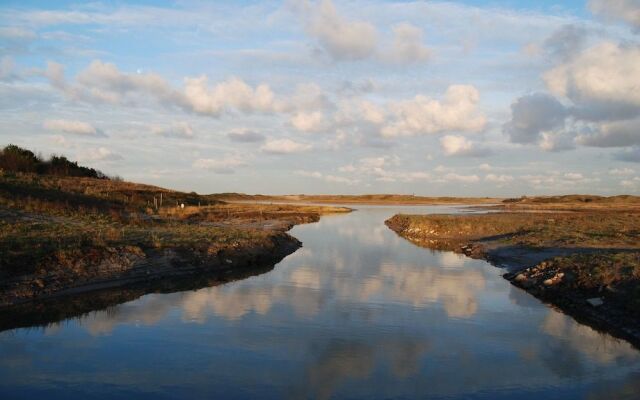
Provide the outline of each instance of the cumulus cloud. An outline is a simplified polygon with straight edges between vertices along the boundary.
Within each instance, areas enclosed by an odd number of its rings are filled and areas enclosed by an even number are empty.
[[[149,73],[143,74],[129,74],[121,72],[114,64],[95,60],[75,77],[75,81],[70,82],[66,79],[64,66],[54,62],[48,62],[45,74],[52,86],[60,90],[68,96],[73,99],[91,102],[101,102],[115,104],[131,102],[137,97],[144,97],[151,96],[156,100],[170,104],[176,102],[179,96],[161,76]]]
[[[388,137],[424,135],[455,131],[470,132],[478,132],[484,129],[486,122],[485,116],[478,110],[479,92],[475,87],[467,85],[453,85],[448,88],[441,102],[421,95],[409,100],[390,103],[391,121],[381,129],[382,136]]]
[[[32,40],[38,37],[36,33],[30,30],[20,27],[0,27],[0,37],[4,40]]]
[[[554,32],[542,42],[542,47],[545,53],[550,57],[554,59],[565,60],[570,58],[575,55],[584,48],[589,32],[585,27],[572,24],[568,24],[563,26]]]
[[[55,119],[43,121],[43,127],[48,130],[57,132],[87,136],[106,136],[101,131],[97,129],[89,123],[75,120]]]
[[[446,173],[448,174],[444,175],[443,179],[448,182],[456,182],[468,184],[469,183],[476,183],[480,181],[480,177],[474,174],[472,175],[466,175],[454,173]]]
[[[625,179],[620,181],[620,185],[628,189],[636,189],[640,188],[640,177],[633,177],[635,178]]]
[[[84,162],[110,162],[123,160],[124,158],[120,155],[111,151],[110,149],[103,147],[96,148],[87,149],[79,153],[77,157],[78,160]]]
[[[633,45],[622,45],[610,42],[604,42],[588,49],[576,56],[545,73],[544,78],[547,87],[554,95],[567,98],[574,102],[578,108],[586,108],[582,113],[582,118],[617,119],[624,116],[628,117],[640,113],[640,47]]]
[[[317,132],[322,131],[325,127],[325,118],[324,114],[320,111],[299,111],[291,116],[290,121],[291,125],[297,130],[301,132]]]
[[[490,149],[478,145],[463,136],[448,135],[440,138],[440,143],[445,155],[450,156],[477,157],[485,157],[491,154]]]
[[[615,154],[615,158],[618,160],[628,162],[635,162],[640,163],[640,146],[635,146],[623,150]]]
[[[597,131],[591,133],[578,135],[576,139],[577,143],[585,146],[602,147],[625,147],[635,145],[640,145],[640,119],[636,119],[610,122],[600,124]]]
[[[252,143],[263,142],[266,138],[265,136],[257,132],[245,129],[237,129],[239,130],[234,130],[230,132],[226,135],[231,141],[241,143]]]
[[[151,131],[154,135],[166,137],[190,139],[194,138],[194,134],[193,130],[191,126],[188,122],[175,122],[167,126],[152,126]]]
[[[295,8],[302,16],[308,34],[316,40],[321,48],[331,57],[335,60],[358,60],[371,56],[375,50],[377,42],[377,31],[371,23],[364,21],[350,20],[340,15],[331,0],[322,0],[315,2],[303,0],[294,3]]]
[[[503,126],[503,132],[510,137],[511,142],[518,143],[535,143],[540,140],[542,132],[549,131],[563,127],[567,113],[565,106],[552,96],[542,93],[535,93],[518,98],[511,106],[511,120]]]
[[[187,108],[197,113],[217,116],[226,111],[229,111],[234,109],[246,112],[266,112],[273,111],[275,107],[274,94],[268,85],[262,84],[254,88],[250,86],[242,80],[237,78],[233,78],[210,87],[208,83],[208,78],[204,75],[196,78],[185,78],[184,98]]]
[[[427,61],[431,54],[431,50],[424,45],[422,29],[407,22],[402,22],[391,27],[392,37],[385,45],[380,46],[379,34],[375,26],[370,22],[346,18],[339,14],[335,6],[331,0],[320,0],[316,2],[305,0],[293,2],[294,8],[302,18],[307,34],[315,39],[322,51],[336,61],[353,61],[374,57],[382,61],[398,64],[408,64]]]
[[[52,86],[60,90],[73,99],[91,102],[101,102],[113,104],[121,104],[142,103],[150,98],[165,106],[180,108],[190,112],[217,117],[226,112],[273,112],[277,107],[274,94],[268,85],[262,84],[253,87],[238,78],[231,78],[213,85],[209,84],[208,77],[204,75],[197,77],[185,77],[183,89],[175,89],[160,75],[152,73],[126,73],[119,70],[116,65],[96,60],[78,74],[73,81],[67,81],[63,65],[52,62],[48,63],[45,74]]]
[[[619,19],[634,26],[636,29],[640,29],[640,2],[637,0],[589,0],[589,8],[592,13],[611,19]]]
[[[514,179],[514,177],[510,175],[500,174],[502,175],[492,174],[487,174],[484,179],[486,181],[492,183],[498,184],[500,185],[512,182]]]
[[[385,155],[387,156],[369,157],[364,157],[354,163],[339,167],[340,172],[354,174],[366,178],[371,178],[380,182],[403,182],[407,183],[419,181],[429,181],[433,178],[430,173],[422,171],[414,171],[398,170],[397,168],[400,164],[400,158],[394,155]]]
[[[198,159],[193,162],[192,166],[197,169],[209,170],[221,174],[230,174],[234,173],[236,169],[248,165],[244,158],[237,155],[226,155],[219,158],[204,158]]]
[[[15,67],[15,63],[12,57],[5,56],[0,59],[0,81],[12,81],[18,78],[18,74],[16,72]]]
[[[358,183],[358,180],[352,179],[346,177],[333,175],[329,174],[324,174],[320,172],[316,171],[310,171],[301,170],[294,172],[298,175],[306,177],[310,177],[316,179],[322,180],[331,183],[336,183],[350,185],[354,185]]]
[[[305,143],[295,141],[287,138],[281,139],[270,139],[260,148],[263,152],[271,154],[291,154],[304,152],[308,151],[312,149],[312,145]]]
[[[539,147],[543,150],[549,152],[558,152],[573,149],[575,148],[574,141],[572,135],[562,131],[558,132],[542,132],[540,136]]]
[[[403,64],[408,64],[427,61],[430,58],[431,52],[423,43],[423,30],[407,22],[396,25],[392,27],[393,37],[393,41],[388,53],[383,55],[383,57],[394,63]]]
[[[610,170],[609,169],[609,174],[615,176],[624,176],[633,175],[637,172],[633,169],[629,168],[615,168]]]

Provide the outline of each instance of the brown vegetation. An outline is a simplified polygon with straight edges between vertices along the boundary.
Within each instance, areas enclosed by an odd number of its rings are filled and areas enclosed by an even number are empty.
[[[9,172],[0,172],[0,305],[14,304],[30,299],[46,297],[70,291],[88,290],[96,286],[120,285],[164,277],[206,273],[217,270],[240,269],[261,263],[274,263],[300,246],[298,241],[285,233],[294,224],[317,221],[322,214],[351,211],[345,208],[314,206],[251,204],[228,204],[209,197],[116,180]]]
[[[284,195],[278,196],[256,195],[251,195],[236,193],[223,193],[212,195],[213,198],[225,201],[238,201],[247,202],[251,201],[260,202],[289,202],[294,203],[298,202],[307,203],[334,204],[365,204],[382,205],[386,204],[395,205],[432,205],[455,204],[474,204],[474,205],[498,203],[503,199],[483,197],[478,198],[472,197],[433,197],[409,195],[385,194],[341,195]]]
[[[585,322],[629,340],[640,347],[640,315],[638,311],[640,304],[640,214],[635,210],[636,198],[619,197],[592,199],[587,203],[618,204],[613,211],[604,211],[591,207],[584,207],[578,212],[573,211],[513,212],[459,215],[397,215],[386,221],[387,225],[398,234],[419,245],[430,248],[460,252],[475,258],[481,258],[511,270],[504,276],[514,284],[547,301]],[[530,204],[551,204],[557,207],[564,201],[574,207],[579,200],[564,198],[560,201],[556,198],[547,203],[545,199]]]

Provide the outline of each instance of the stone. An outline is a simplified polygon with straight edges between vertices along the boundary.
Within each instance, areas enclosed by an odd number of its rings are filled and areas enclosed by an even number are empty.
[[[523,274],[518,274],[515,278],[514,280],[517,282],[523,282],[527,280],[527,277]]]
[[[588,304],[589,304],[594,307],[598,307],[604,304],[603,300],[600,298],[591,298],[586,300]]]

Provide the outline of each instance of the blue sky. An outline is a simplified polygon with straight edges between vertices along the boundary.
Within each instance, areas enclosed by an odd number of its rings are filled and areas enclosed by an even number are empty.
[[[2,144],[16,143],[46,154],[61,153],[126,179],[203,193],[230,191],[256,193],[413,193],[427,195],[504,195],[575,193],[640,193],[640,4],[637,0],[543,1],[333,1],[289,0],[260,2],[153,1],[135,2],[3,2],[0,6],[0,134]]]

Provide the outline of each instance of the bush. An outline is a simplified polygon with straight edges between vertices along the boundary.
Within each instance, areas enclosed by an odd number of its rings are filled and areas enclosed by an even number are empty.
[[[78,163],[70,161],[64,156],[52,156],[49,160],[45,160],[41,157],[36,155],[31,151],[12,144],[10,144],[0,151],[0,169],[10,172],[36,173],[46,175],[81,177],[95,178],[100,179],[109,179],[105,174],[100,171],[90,168],[78,165]]]

